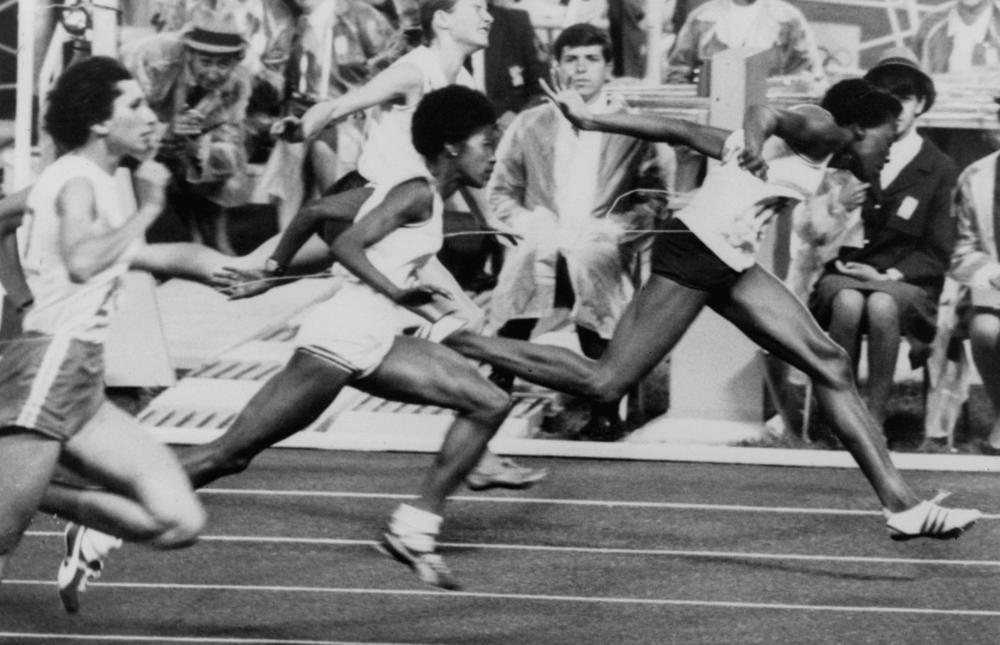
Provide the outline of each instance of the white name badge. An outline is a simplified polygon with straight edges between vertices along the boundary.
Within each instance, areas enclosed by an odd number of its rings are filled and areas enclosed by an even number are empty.
[[[899,217],[905,220],[909,220],[914,213],[919,203],[917,199],[911,196],[905,196],[899,206],[896,213]]]

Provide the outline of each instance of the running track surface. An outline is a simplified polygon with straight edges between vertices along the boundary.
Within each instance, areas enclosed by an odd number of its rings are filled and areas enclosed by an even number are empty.
[[[212,516],[203,541],[193,548],[165,555],[129,545],[115,554],[103,579],[85,592],[80,615],[64,615],[52,581],[61,550],[60,523],[39,516],[11,563],[8,581],[0,585],[0,643],[222,643],[327,644],[360,643],[550,644],[680,643],[690,644],[1000,643],[1000,484],[994,474],[909,473],[905,475],[924,497],[940,489],[955,490],[951,504],[980,506],[989,516],[959,541],[894,543],[888,539],[873,495],[858,470],[553,459],[523,460],[552,469],[551,479],[532,491],[472,493],[462,490],[452,502],[442,537],[444,556],[465,588],[460,593],[441,592],[421,584],[408,570],[371,548],[389,512],[414,490],[430,460],[430,455],[270,450],[244,474],[221,481],[201,496]]]

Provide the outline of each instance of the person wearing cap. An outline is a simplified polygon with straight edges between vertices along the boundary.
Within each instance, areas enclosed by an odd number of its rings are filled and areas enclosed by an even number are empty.
[[[248,192],[245,121],[252,88],[251,72],[240,63],[248,46],[235,21],[226,14],[201,12],[184,32],[158,34],[134,41],[121,49],[122,60],[146,92],[151,107],[166,128],[158,158],[170,169],[174,178],[169,195],[169,208],[185,222],[192,238],[232,254],[225,227],[226,208],[247,202]]]
[[[917,118],[932,108],[936,95],[933,80],[921,69],[914,54],[905,48],[890,48],[864,77],[897,98],[903,107],[897,123],[897,137],[890,148],[888,161],[875,180],[869,183],[860,210],[864,241],[859,247],[842,246],[836,259],[829,262],[810,296],[809,305],[816,318],[836,342],[847,351],[857,369],[862,337],[867,333],[869,406],[873,416],[881,425],[885,421],[901,340],[904,336],[911,342],[910,363],[919,367],[926,359],[929,346],[935,335],[937,306],[955,237],[950,205],[958,172],[952,160],[916,131]]]

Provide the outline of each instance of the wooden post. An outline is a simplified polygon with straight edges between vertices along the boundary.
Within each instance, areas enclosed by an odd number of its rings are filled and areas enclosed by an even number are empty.
[[[673,419],[707,419],[745,422],[750,433],[759,432],[763,422],[763,371],[758,348],[731,324],[709,309],[705,309],[690,328],[672,353],[670,375],[670,391],[671,407],[667,417]],[[709,124],[730,129],[740,128],[746,106],[766,101],[766,51],[758,49],[731,49],[718,54],[711,61]]]

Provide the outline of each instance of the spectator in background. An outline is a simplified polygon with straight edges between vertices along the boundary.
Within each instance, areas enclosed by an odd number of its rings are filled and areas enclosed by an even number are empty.
[[[233,252],[226,231],[226,208],[247,202],[248,190],[245,123],[252,82],[249,70],[240,64],[247,44],[231,15],[204,12],[198,15],[188,30],[182,33],[163,33],[133,41],[122,48],[122,60],[146,93],[150,105],[161,122],[167,124],[158,158],[172,171],[173,179],[168,195],[168,208],[185,223],[192,238],[229,254]]]
[[[601,356],[618,320],[634,291],[629,270],[635,251],[629,229],[650,229],[654,212],[647,200],[629,199],[611,214],[616,199],[634,187],[663,187],[653,145],[628,136],[576,131],[554,105],[546,104],[525,111],[514,120],[500,143],[496,168],[486,190],[492,216],[502,221],[525,238],[507,253],[491,303],[491,319],[502,337],[528,339],[539,318],[551,315],[556,307],[569,305],[582,350],[590,359]],[[610,74],[610,41],[604,31],[586,23],[567,27],[554,42],[553,51],[563,81],[579,91],[592,111],[604,113],[622,110],[603,91]],[[596,410],[584,436],[606,439],[618,438],[622,430],[616,403]],[[513,377],[503,371],[494,371],[494,380],[509,391]]]
[[[285,71],[289,58],[296,27],[297,3],[290,0],[156,0],[153,4],[153,26],[160,32],[184,32],[199,14],[207,12],[225,14],[247,42],[247,46],[242,63],[253,75],[255,82],[267,83],[277,91],[283,94],[285,83]]]
[[[393,27],[384,15],[364,0],[340,0],[336,2],[324,2],[317,0],[297,0],[297,4],[301,11],[289,74],[289,85],[301,111],[317,102],[341,96],[353,89],[363,86],[374,74],[369,62],[387,48],[393,35]],[[365,125],[364,112],[324,129],[307,147],[308,176],[313,181],[315,193],[324,194],[339,179],[355,168],[363,139]]]
[[[923,67],[931,74],[973,75],[988,69],[1000,72],[1000,3],[996,0],[956,0],[945,10],[927,14],[919,26],[915,42]],[[926,133],[961,169],[996,149],[997,143],[994,133],[979,129],[933,128]],[[976,82],[971,76],[969,82]]]
[[[916,39],[916,45],[924,68],[931,74],[944,73],[960,73],[987,66],[995,67],[1000,66],[1000,4],[994,0],[957,0],[951,4],[949,9],[928,14],[920,23]]]
[[[957,239],[951,261],[951,277],[970,287],[972,304],[968,330],[973,359],[993,408],[996,419],[982,450],[990,454],[1000,454],[1000,258],[998,254],[1000,229],[995,220],[1000,208],[1000,166],[997,162],[1000,152],[994,152],[968,166],[959,177],[955,213],[957,221]]]
[[[491,27],[488,47],[471,55],[474,78],[478,73],[477,57],[483,56],[483,90],[496,106],[500,127],[507,127],[516,115],[530,105],[539,102],[542,95],[538,83],[539,79],[548,77],[548,57],[536,34],[528,12],[518,9],[507,8],[491,0],[488,7],[494,21]]]
[[[668,59],[667,82],[674,83],[694,82],[703,66],[714,54],[727,49],[742,47],[762,47],[771,49],[771,59],[768,69],[769,76],[786,75],[799,75],[814,79],[824,79],[822,60],[812,30],[801,11],[784,0],[710,0],[690,12],[675,41]]]
[[[936,94],[932,79],[921,70],[913,53],[903,48],[891,48],[868,72],[864,78],[895,96],[904,107],[897,122],[897,135],[876,185],[869,186],[861,214],[866,238],[863,247],[842,247],[836,259],[828,264],[810,299],[810,307],[819,322],[849,354],[857,370],[862,336],[867,333],[870,411],[878,424],[884,423],[902,336],[910,339],[912,365],[923,365],[936,331],[937,306],[954,241],[954,223],[951,216],[951,203],[957,172],[953,162],[932,143],[916,133],[916,119],[932,107]]]

